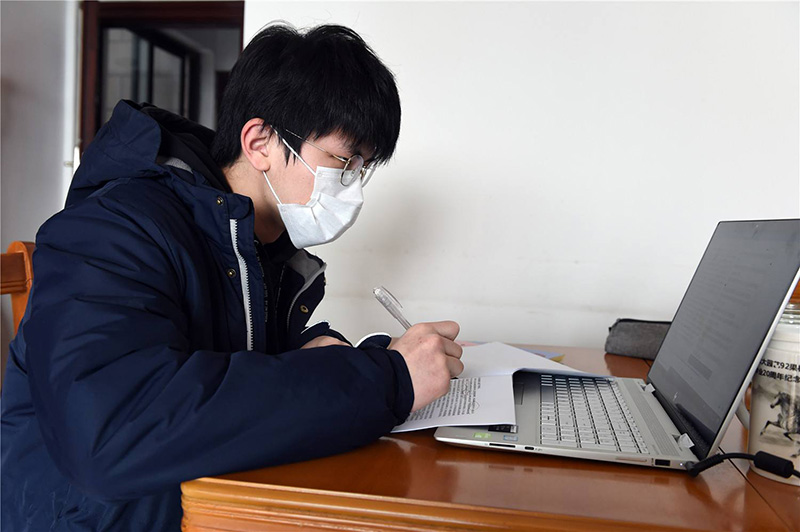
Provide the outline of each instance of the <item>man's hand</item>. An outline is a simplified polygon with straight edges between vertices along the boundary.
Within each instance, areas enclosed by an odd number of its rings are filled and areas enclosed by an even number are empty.
[[[310,348],[321,347],[336,345],[346,346],[350,347],[350,345],[336,338],[328,336],[322,335],[311,340],[302,346],[302,349],[306,349]]]
[[[415,324],[403,336],[393,341],[389,347],[399,352],[404,358],[410,374],[414,391],[414,401],[412,412],[424,407],[448,392],[450,379],[460,374],[463,370],[463,365],[460,360],[463,348],[454,341],[460,329],[456,322],[448,321]]]

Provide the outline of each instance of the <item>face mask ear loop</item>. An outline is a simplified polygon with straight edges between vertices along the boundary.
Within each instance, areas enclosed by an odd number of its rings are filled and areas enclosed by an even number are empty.
[[[269,179],[265,171],[262,171],[262,175],[263,174],[268,185],[275,198],[279,204],[283,204],[282,203],[271,184]]]
[[[289,144],[282,136],[281,140],[295,157],[300,160],[307,169],[316,177],[316,173],[302,158]]]

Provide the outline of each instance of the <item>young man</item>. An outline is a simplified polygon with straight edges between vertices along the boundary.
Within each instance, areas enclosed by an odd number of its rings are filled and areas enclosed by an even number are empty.
[[[192,478],[309,459],[347,450],[373,441],[448,389],[449,378],[462,370],[455,322],[417,324],[398,340],[377,337],[354,348],[324,322],[305,327],[323,294],[324,262],[302,249],[334,240],[355,221],[363,200],[362,190],[375,166],[391,158],[399,132],[400,106],[393,76],[355,32],[339,26],[322,26],[302,34],[285,25],[268,26],[247,46],[233,71],[221,107],[218,134],[157,108],[122,101],[85,153],[70,190],[66,208],[44,224],[37,235],[33,291],[19,333],[12,343],[2,402],[2,527],[7,531],[76,530],[179,530],[181,516],[179,483]]]

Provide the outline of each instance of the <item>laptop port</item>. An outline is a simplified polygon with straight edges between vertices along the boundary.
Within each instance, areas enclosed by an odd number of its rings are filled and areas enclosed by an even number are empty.
[[[656,466],[661,466],[668,467],[670,466],[670,462],[669,460],[661,459],[655,459],[654,462]]]
[[[510,444],[506,444],[496,443],[490,442],[489,445],[492,446],[509,448],[513,449],[517,446]]]

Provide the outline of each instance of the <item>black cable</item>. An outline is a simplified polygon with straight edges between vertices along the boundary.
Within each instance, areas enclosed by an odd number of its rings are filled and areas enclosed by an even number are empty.
[[[703,471],[717,465],[727,459],[739,458],[752,460],[755,466],[768,472],[787,479],[793,475],[800,478],[800,471],[794,469],[794,465],[792,461],[761,451],[754,455],[745,453],[727,453],[714,455],[698,462],[686,462],[684,466],[693,478]]]

